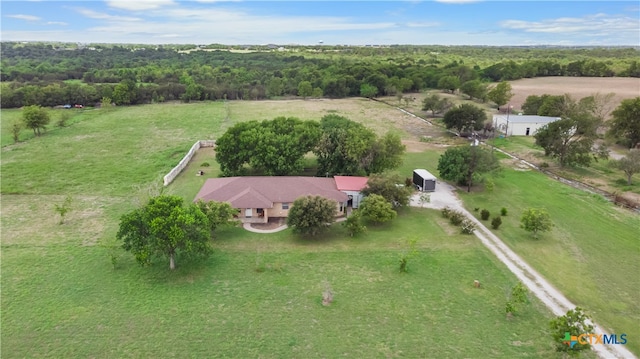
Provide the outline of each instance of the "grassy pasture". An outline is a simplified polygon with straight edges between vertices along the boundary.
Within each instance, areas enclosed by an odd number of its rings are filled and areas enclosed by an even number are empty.
[[[392,226],[373,228],[362,239],[347,239],[340,225],[320,241],[302,241],[285,232],[268,236],[247,233],[239,229],[226,230],[216,241],[216,254],[207,262],[179,268],[176,273],[169,273],[164,262],[150,268],[138,268],[128,254],[121,254],[115,271],[109,260],[110,249],[100,246],[112,243],[119,216],[140,201],[181,157],[197,139],[215,138],[236,121],[291,116],[318,120],[323,114],[336,113],[363,122],[382,132],[393,128],[407,140],[416,140],[425,125],[384,105],[360,99],[358,103],[343,107],[332,101],[243,102],[153,105],[81,112],[72,126],[49,131],[46,135],[16,145],[3,143],[2,154],[2,357],[138,357],[145,356],[333,357],[344,354],[354,357],[554,357],[547,331],[548,312],[536,301],[512,322],[504,319],[504,300],[515,278],[472,237],[459,235],[433,211],[413,209],[402,214]],[[560,232],[565,245],[544,249],[547,239],[531,242],[540,246],[541,259],[551,250],[557,252],[553,266],[567,270],[575,248],[580,248],[584,234],[601,233],[591,227],[608,221],[605,230],[615,227],[617,235],[628,238],[638,224],[595,198],[577,196],[589,207],[599,208],[605,215],[598,221],[570,222],[584,229],[574,234],[571,226]],[[552,268],[541,272],[572,299],[583,295],[583,301],[606,303],[610,293],[597,287],[622,293],[615,300],[624,312],[637,313],[637,281],[610,280],[602,275],[573,293],[565,278],[552,274]],[[511,182],[507,173],[496,181],[496,194],[504,187],[501,197],[472,194],[469,206],[495,204],[494,213],[513,192],[512,217],[519,206],[535,205],[540,197],[520,195],[526,187],[547,185],[544,178]],[[202,168],[208,176],[216,176],[217,167],[210,150],[203,150],[167,191],[192,199],[205,178],[193,175],[205,160],[212,166]],[[639,251],[626,240],[618,248],[598,247],[595,240],[583,250],[582,268],[613,266],[619,253],[627,260]],[[441,148],[417,142],[398,172],[407,177],[413,168],[426,168],[434,173]],[[408,238],[418,238],[419,254],[406,277],[397,273],[397,252],[404,249]],[[74,208],[65,225],[59,226],[52,206],[72,194]],[[625,329],[632,319],[591,312],[601,324]],[[319,303],[325,280],[330,283],[337,296],[333,306],[326,308]],[[505,234],[519,234],[516,223],[504,223]],[[18,111],[2,111],[3,142],[7,119]],[[475,292],[471,284],[478,278],[486,287]],[[626,263],[623,270],[639,272],[637,266]],[[529,261],[540,270],[542,259]],[[508,243],[517,251],[529,249]],[[566,187],[549,188],[561,193]],[[550,200],[549,205],[568,205]],[[372,105],[375,111],[360,110]]]
[[[437,213],[424,210],[408,210],[393,226],[372,228],[364,239],[348,239],[340,225],[319,241],[301,241],[288,231],[269,236],[251,234],[235,228],[220,234],[212,260],[182,267],[170,274],[163,262],[151,268],[139,268],[128,254],[110,249],[120,215],[139,202],[167,170],[176,163],[196,139],[214,138],[237,119],[234,112],[257,118],[261,110],[226,110],[224,102],[192,105],[169,104],[81,112],[73,126],[48,131],[45,136],[2,147],[2,357],[144,357],[171,356],[270,357],[401,356],[473,357],[554,356],[545,326],[550,314],[535,300],[513,321],[505,320],[503,310],[506,293],[516,280],[472,237],[462,236],[442,222]],[[189,169],[167,191],[192,199],[204,179]],[[398,252],[405,249],[408,238],[419,238],[419,255],[410,263],[411,273],[401,276],[397,271]],[[408,153],[404,171],[435,161],[436,154]],[[72,210],[63,226],[52,208],[67,195],[73,196]],[[209,152],[202,150],[191,164],[198,167],[205,161],[212,165],[203,169],[213,177],[218,169]],[[325,281],[331,285],[337,301],[327,309],[319,303]],[[329,102],[329,108],[307,116],[318,119],[324,112],[335,111],[353,119],[358,116]],[[397,123],[381,120],[378,129],[394,129]],[[478,291],[471,286],[474,279],[480,279],[486,287]],[[119,257],[116,269],[112,268],[109,257],[114,252]],[[289,115],[292,106],[281,106],[284,111],[266,116]],[[3,112],[2,125],[18,111]],[[371,114],[366,112],[359,119],[366,122]],[[412,136],[398,128],[407,139]]]
[[[503,357],[556,357],[545,329],[549,314],[536,299],[511,321],[504,319],[506,294],[516,280],[474,237],[446,234],[451,230],[435,212],[416,209],[405,212],[392,226],[372,228],[366,237],[349,240],[340,226],[335,226],[329,234],[317,240],[305,241],[293,236],[289,230],[273,235],[248,234],[241,229],[229,229],[219,234],[214,256],[206,262],[184,265],[171,274],[163,261],[150,268],[140,268],[129,255],[122,254],[114,270],[108,258],[108,250],[99,246],[83,246],[78,243],[44,243],[40,245],[3,244],[2,357],[244,357],[280,358],[285,357]],[[409,263],[410,273],[401,275],[397,270],[398,253],[405,248],[408,238],[418,238],[418,255]],[[333,289],[335,301],[329,308],[321,305],[321,295],[327,284]],[[480,279],[483,289],[473,289],[473,279]]]
[[[551,282],[575,304],[586,309],[598,323],[615,333],[627,333],[629,337],[640,337],[640,305],[638,299],[640,284],[640,261],[640,245],[638,241],[640,230],[640,216],[615,207],[601,197],[577,190],[551,180],[538,172],[517,170],[509,168],[494,178],[495,188],[491,194],[485,192],[473,193],[460,192],[468,209],[473,212],[473,208],[488,209],[494,217],[499,214],[500,208],[506,207],[509,212],[499,230],[494,231],[501,239]],[[552,232],[544,233],[535,241],[530,234],[519,227],[521,214],[526,207],[546,208],[550,214],[554,225]],[[628,344],[629,349],[636,353],[640,352],[640,342],[631,340]]]

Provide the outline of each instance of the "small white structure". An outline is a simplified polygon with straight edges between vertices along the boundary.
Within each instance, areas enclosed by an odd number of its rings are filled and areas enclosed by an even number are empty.
[[[415,169],[413,172],[413,183],[418,187],[420,191],[426,191],[431,192],[435,191],[436,183],[436,177],[426,170],[424,169]]]
[[[534,135],[541,128],[549,123],[559,120],[561,119],[559,117],[555,117],[531,115],[521,115],[508,114],[504,115],[493,115],[493,124],[495,129],[500,132],[505,134],[507,136],[527,136]]]

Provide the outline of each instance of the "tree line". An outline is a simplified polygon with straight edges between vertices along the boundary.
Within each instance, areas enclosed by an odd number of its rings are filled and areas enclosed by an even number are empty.
[[[170,101],[234,100],[241,99],[255,100],[285,96],[342,98],[363,95],[367,97],[398,94],[436,88],[452,91],[459,89],[478,99],[473,89],[484,83],[540,76],[640,76],[636,49],[598,49],[598,54],[605,52],[605,58],[619,56],[618,63],[593,57],[588,53],[576,53],[572,50],[566,50],[567,54],[575,56],[575,61],[568,61],[558,55],[558,49],[551,50],[537,49],[533,58],[524,57],[519,51],[497,48],[474,52],[463,47],[451,49],[438,48],[437,53],[426,47],[400,47],[381,49],[342,48],[331,53],[261,51],[249,53],[236,53],[228,51],[196,51],[185,53],[166,47],[150,47],[102,46],[66,49],[47,44],[20,44],[4,42],[0,44],[3,55],[0,68],[1,92],[1,107],[10,108],[30,105],[53,106],[68,104],[94,105],[104,98],[111,98],[116,105],[130,105]],[[512,52],[522,56],[516,60],[503,60]],[[466,64],[463,56],[488,56],[493,60],[466,58]],[[506,54],[500,59],[493,59],[494,52]]]

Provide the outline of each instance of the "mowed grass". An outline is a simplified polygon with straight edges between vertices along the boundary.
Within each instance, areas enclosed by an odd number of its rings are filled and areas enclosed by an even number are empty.
[[[473,208],[488,209],[493,217],[499,214],[502,207],[508,208],[508,215],[502,218],[503,224],[495,233],[515,251],[552,283],[574,303],[583,308],[600,324],[614,333],[627,333],[629,338],[640,338],[640,275],[640,215],[615,207],[600,196],[577,190],[552,180],[535,171],[519,171],[512,169],[505,169],[500,176],[493,178],[496,187],[492,193],[482,192],[469,194],[460,192],[468,209],[473,212]],[[541,234],[538,240],[533,239],[532,235],[519,227],[521,214],[526,207],[543,208],[548,211],[555,226],[550,232]],[[629,341],[627,345],[633,352],[640,353],[640,341]]]
[[[120,216],[160,189],[161,177],[180,160],[195,140],[216,138],[237,121],[288,116],[314,120],[333,112],[370,125],[381,133],[391,129],[414,141],[423,124],[404,115],[395,118],[391,112],[362,110],[379,104],[360,99],[356,105],[340,106],[340,102],[320,101],[321,107],[303,101],[166,104],[81,112],[70,127],[49,130],[45,136],[2,147],[2,357],[151,357],[155,356],[282,357],[446,357],[554,357],[547,326],[550,315],[536,300],[512,321],[504,320],[504,301],[516,279],[471,236],[460,236],[433,211],[407,210],[391,226],[372,228],[364,238],[349,239],[340,225],[320,241],[301,241],[287,231],[269,236],[246,233],[240,229],[225,230],[215,239],[216,253],[210,260],[192,266],[180,260],[178,272],[170,273],[162,261],[151,268],[139,268],[128,254],[116,251],[120,258],[114,271],[109,256]],[[166,192],[178,194],[190,202],[206,178],[218,176],[212,150],[204,149]],[[409,178],[413,168],[425,168],[436,174],[440,146],[428,151],[407,153],[399,174]],[[411,272],[404,277],[397,272],[398,254],[411,238],[418,238],[419,255],[410,264]],[[66,224],[59,227],[53,205],[62,202],[67,194],[73,197],[73,209]],[[329,308],[322,307],[319,300],[326,281],[334,288],[336,302]],[[606,258],[585,256],[585,267],[602,258],[601,267],[618,262],[607,254]],[[626,220],[610,215],[611,226],[632,227],[636,222]],[[637,300],[637,281],[618,288]],[[508,191],[521,191],[538,182],[522,181]],[[576,221],[587,233],[600,222]],[[3,109],[1,121],[4,142],[7,115]],[[485,288],[477,292],[471,285],[478,278]],[[585,294],[602,301],[602,290]],[[580,237],[566,236],[571,248]],[[205,177],[195,177],[197,168],[205,170]],[[569,273],[572,284],[579,276]],[[496,179],[496,192],[503,185]],[[611,319],[618,329],[619,318]],[[205,160],[212,166],[200,167]],[[561,256],[555,266],[562,267]]]
[[[445,224],[436,211],[414,209],[406,211],[391,225],[370,229],[365,237],[351,239],[338,224],[329,234],[317,239],[302,240],[287,231],[272,235],[250,234],[238,228],[221,231],[215,241],[216,251],[209,260],[189,264],[179,258],[177,271],[169,272],[166,261],[159,261],[149,268],[140,268],[128,254],[121,253],[114,270],[109,259],[109,250],[99,246],[82,246],[78,243],[38,246],[2,245],[2,358],[75,357],[114,358],[164,357],[305,358],[338,357],[527,358],[556,357],[547,329],[549,313],[535,298],[512,320],[505,319],[504,305],[508,291],[517,281],[474,237],[446,233],[457,231]],[[399,252],[407,249],[407,240],[416,238],[418,253],[409,263],[410,273],[398,273]],[[328,308],[321,304],[322,293],[328,285],[334,292],[334,301]],[[482,289],[472,287],[475,279],[482,281]]]

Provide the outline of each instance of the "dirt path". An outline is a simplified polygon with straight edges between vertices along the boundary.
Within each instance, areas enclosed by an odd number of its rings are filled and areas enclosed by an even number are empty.
[[[564,315],[568,310],[577,307],[514,252],[504,244],[500,238],[495,235],[463,207],[462,203],[455,194],[455,188],[446,183],[438,182],[436,186],[436,191],[431,194],[431,199],[429,203],[421,203],[418,195],[414,195],[411,199],[411,206],[439,209],[447,207],[460,211],[477,225],[477,229],[474,233],[489,250],[516,275],[520,281],[556,315]],[[592,345],[593,349],[600,358],[635,358],[637,357],[621,345]],[[595,334],[609,334],[593,321]]]

